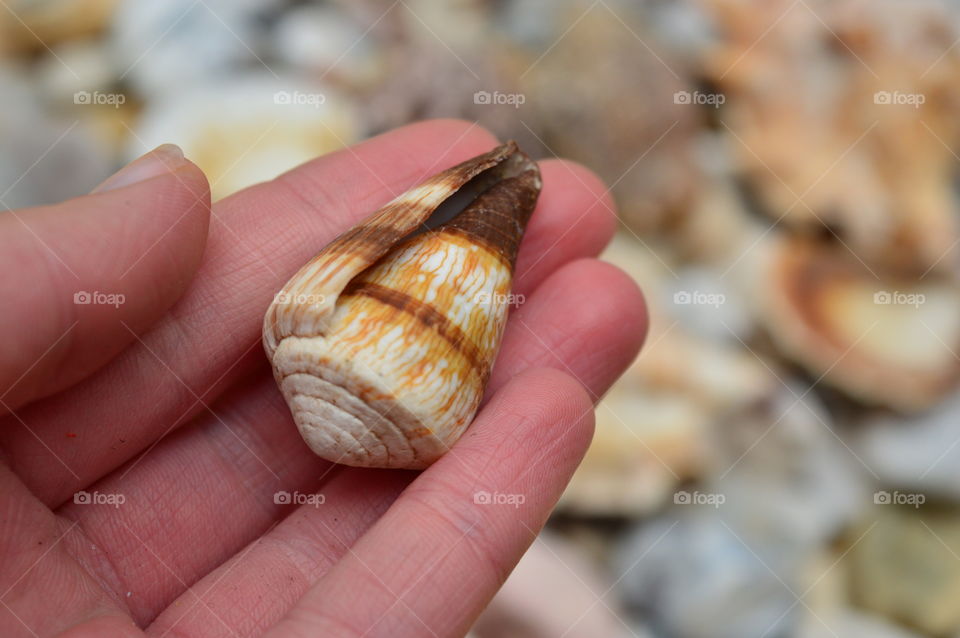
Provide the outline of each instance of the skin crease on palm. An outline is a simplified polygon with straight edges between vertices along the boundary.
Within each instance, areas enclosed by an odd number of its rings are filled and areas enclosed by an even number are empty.
[[[259,345],[262,316],[274,294],[297,268],[334,236],[425,177],[491,148],[497,140],[475,124],[442,119],[407,126],[304,165],[211,205],[207,180],[197,167],[166,146],[134,162],[88,196],[0,216],[0,259],[8,276],[0,280],[0,325],[7,337],[0,346],[0,499],[0,636],[460,636],[466,632],[537,534],[591,441],[594,404],[637,354],[647,330],[641,293],[624,273],[595,259],[615,230],[615,211],[604,186],[586,168],[558,160],[542,161],[543,190],[520,251],[513,289],[527,300],[511,314],[484,405],[470,429],[448,454],[422,473],[337,467],[311,454],[294,426]],[[474,503],[479,492],[524,495],[522,506]],[[120,305],[73,303],[80,291],[124,295]],[[275,504],[280,491],[324,495],[321,504]],[[97,495],[101,503],[74,502],[79,491]]]

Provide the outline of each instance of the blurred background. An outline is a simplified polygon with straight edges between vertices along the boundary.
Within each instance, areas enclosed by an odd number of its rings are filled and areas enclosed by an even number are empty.
[[[0,203],[5,209],[52,202],[85,192],[122,164],[163,142],[175,142],[208,173],[217,199],[322,154],[412,120],[445,116],[473,120],[538,157],[566,156],[592,167],[612,186],[622,227],[606,258],[630,272],[647,293],[653,323],[644,353],[598,407],[596,439],[554,517],[473,631],[476,638],[635,636],[639,638],[960,637],[960,289],[957,284],[960,124],[960,3],[926,0],[514,0],[293,2],[285,0],[0,0]]]

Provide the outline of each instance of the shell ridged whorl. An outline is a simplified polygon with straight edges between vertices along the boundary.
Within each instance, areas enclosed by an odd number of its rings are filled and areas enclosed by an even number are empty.
[[[542,186],[536,165],[510,142],[434,176],[400,196],[328,245],[289,280],[265,314],[263,341],[277,381],[305,441],[321,457],[346,465],[422,469],[440,457],[467,428],[479,405],[503,334],[516,252]],[[442,203],[460,204],[467,201],[452,219],[427,230],[424,225]]]

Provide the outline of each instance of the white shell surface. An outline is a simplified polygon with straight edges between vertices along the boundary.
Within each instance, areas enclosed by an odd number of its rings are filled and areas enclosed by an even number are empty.
[[[505,324],[511,275],[509,266],[490,252],[461,238],[428,234],[398,250],[396,256],[363,275],[361,285],[368,282],[425,304],[445,317],[444,329],[429,325],[416,315],[417,308],[398,308],[375,298],[342,294],[326,334],[312,337],[287,337],[280,342],[273,358],[278,380],[303,437],[317,455],[342,464],[381,467],[424,468],[445,452],[469,424],[483,394],[484,384]]]

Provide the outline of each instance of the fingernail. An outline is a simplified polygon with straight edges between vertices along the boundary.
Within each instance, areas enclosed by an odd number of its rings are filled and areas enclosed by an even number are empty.
[[[104,192],[124,187],[171,172],[181,165],[184,159],[183,151],[177,146],[173,144],[163,144],[150,152],[140,157],[121,169],[92,190],[91,194]]]

